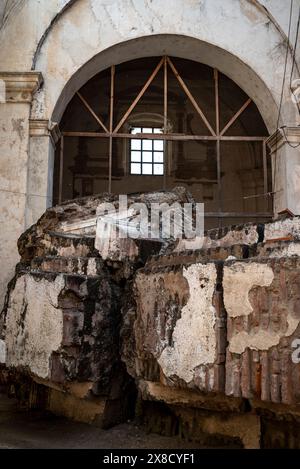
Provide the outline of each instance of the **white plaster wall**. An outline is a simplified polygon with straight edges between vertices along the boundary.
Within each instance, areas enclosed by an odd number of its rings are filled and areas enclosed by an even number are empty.
[[[12,278],[15,265],[18,261],[17,242],[18,238],[25,229],[25,212],[27,201],[26,193],[27,189],[28,140],[29,124],[28,120],[29,116],[29,108],[28,104],[17,103],[19,104],[0,104],[0,213],[0,258],[1,262],[0,279],[0,311],[2,308],[7,283]]]
[[[225,308],[229,317],[248,316],[253,310],[252,305],[250,304],[248,295],[251,289],[255,286],[270,286],[274,278],[273,270],[265,264],[236,262],[231,266],[224,268],[223,286],[224,292],[224,302]]]
[[[9,14],[3,25],[0,20],[0,69],[4,71],[27,71],[31,69],[34,54],[40,39],[43,35],[53,19],[70,0],[11,0],[6,7],[5,1],[1,0],[2,6],[2,15],[5,11]]]
[[[275,19],[278,24],[282,29],[287,36],[288,34],[289,21],[290,9],[291,0],[260,0],[258,3],[262,5],[270,14]],[[290,41],[293,45],[295,42],[296,31],[297,21],[297,13],[299,10],[300,4],[300,0],[293,0],[293,14],[291,26]],[[298,49],[298,59],[300,56],[300,52]]]
[[[10,302],[7,313],[5,338],[6,352],[6,365],[14,367],[23,366],[28,368],[34,374],[42,378],[48,378],[50,371],[50,359],[52,352],[57,350],[61,346],[63,335],[63,313],[58,307],[57,303],[59,294],[64,286],[64,280],[63,276],[59,276],[53,281],[48,281],[45,279],[37,279],[27,274],[18,278],[13,292],[11,293]]]
[[[30,155],[28,163],[27,200],[25,222],[26,227],[28,227],[35,223],[38,219],[52,203],[53,176],[54,162],[54,145],[49,136],[33,136],[30,138],[29,149]]]
[[[11,12],[11,17],[0,30],[0,67],[4,70],[29,70],[32,66],[34,55],[36,59],[35,69],[43,72],[46,83],[45,89],[40,95],[33,116],[50,117],[57,101],[67,81],[87,62],[98,54],[115,45],[133,39],[160,34],[176,34],[194,38],[221,48],[237,57],[259,77],[277,103],[280,97],[284,60],[283,38],[279,30],[286,34],[289,10],[287,2],[275,0],[255,1],[249,0],[164,0],[74,0],[28,0]],[[222,63],[221,57],[217,57],[217,65],[240,85],[252,80],[250,72],[240,70]],[[131,54],[138,56],[163,53],[164,45],[162,41],[160,51],[143,46]],[[204,51],[197,57],[196,51],[189,51],[196,59],[211,64],[214,60],[212,54]],[[291,42],[293,42],[299,0],[295,0],[294,5],[293,23]],[[295,108],[289,102],[285,111],[291,121],[296,119]],[[167,46],[169,53],[180,54],[180,48],[173,42]],[[251,97],[255,98],[255,86],[249,82],[246,90]],[[67,5],[71,5],[57,20],[53,21]],[[271,13],[269,17],[260,5],[261,4]],[[103,60],[103,68],[111,64]],[[119,61],[128,59],[119,54]],[[270,21],[274,17],[276,26]],[[36,55],[38,43],[41,47]]]
[[[47,29],[51,30],[50,26],[56,16],[61,14],[67,6],[81,0],[5,0],[0,3],[0,41],[2,45],[0,52],[0,62],[6,70],[27,70],[31,68],[33,56],[36,50],[38,44]],[[227,0],[223,3],[226,10],[229,3],[233,3],[237,6],[238,3],[242,3],[246,8],[256,10],[265,8],[270,15],[286,35],[288,31],[289,11],[289,0],[237,0],[234,2]],[[144,3],[156,11],[160,5],[162,0],[151,1],[143,0],[135,0],[131,2],[122,1],[124,6],[120,11],[121,15],[130,3],[141,11]],[[95,0],[99,8],[106,7],[109,11],[113,6],[116,13],[118,9],[117,0]],[[291,32],[291,42],[294,43],[295,35],[297,10],[300,0],[294,0],[294,11]],[[186,5],[186,9],[196,9],[199,4],[204,2],[185,0]],[[217,6],[215,6],[215,0],[206,0],[212,10],[217,10]],[[164,16],[168,16],[168,0],[162,3],[166,6]],[[13,46],[13,53],[8,55],[6,51]],[[26,43],[24,40],[24,34],[26,34]],[[133,30],[137,26],[133,25]],[[159,21],[156,17],[156,23]],[[299,57],[300,51],[297,52]]]
[[[214,264],[196,264],[183,269],[183,275],[187,280],[189,287],[190,296],[186,305],[181,309],[181,317],[177,322],[172,335],[173,345],[165,347],[158,360],[164,374],[168,377],[177,376],[187,383],[193,380],[195,368],[202,365],[213,364],[216,358],[217,341],[215,328],[216,322],[216,313],[213,303],[213,298],[217,276],[216,272],[216,268]]]
[[[117,56],[103,57],[97,64],[97,70],[102,67],[106,68],[111,62],[122,61],[137,57],[167,53],[171,55],[183,55],[217,67],[240,85],[257,103],[270,128],[274,122],[273,110],[269,110],[273,98],[278,104],[280,97],[284,60],[283,38],[278,30],[264,13],[248,0],[170,0],[163,1],[163,9],[161,0],[146,1],[142,0],[78,0],[69,9],[67,14],[56,23],[47,37],[37,59],[36,69],[43,72],[45,80],[45,90],[39,94],[33,113],[34,117],[49,117],[66,83],[82,66],[98,54],[118,44],[134,39],[161,34],[169,35],[174,34],[194,38],[222,49],[227,53],[209,50],[200,44],[181,46],[180,41],[168,43],[167,38],[161,38],[158,46],[153,43],[148,48],[146,42]],[[296,119],[296,111],[292,105],[284,109],[290,120]],[[261,81],[259,93],[254,82],[255,73]],[[243,63],[238,63],[228,60],[228,53]],[[263,109],[266,100],[269,104]],[[82,81],[88,77],[83,74]],[[267,96],[268,89],[272,97]],[[265,98],[260,97],[263,92]]]

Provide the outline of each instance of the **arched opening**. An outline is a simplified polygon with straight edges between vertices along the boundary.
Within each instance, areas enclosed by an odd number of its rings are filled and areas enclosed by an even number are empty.
[[[272,206],[270,198],[267,194],[271,192],[271,170],[264,141],[268,134],[267,128],[255,104],[239,86],[217,69],[201,63],[181,58],[164,56],[141,58],[110,67],[90,79],[74,96],[66,108],[60,123],[62,138],[56,150],[53,201],[57,203],[68,199],[106,192],[123,194],[141,191],[168,189],[180,185],[186,186],[197,202],[205,202],[206,228],[252,221],[262,221],[272,216]]]

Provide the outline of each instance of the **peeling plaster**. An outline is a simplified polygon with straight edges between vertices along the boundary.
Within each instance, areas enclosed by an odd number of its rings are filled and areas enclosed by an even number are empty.
[[[223,283],[225,308],[229,317],[247,316],[252,313],[253,309],[249,301],[249,293],[252,288],[256,286],[270,286],[274,278],[273,270],[268,265],[255,263],[248,264],[237,262],[231,266],[224,266],[224,272]]]
[[[213,298],[217,276],[215,264],[195,264],[183,269],[183,275],[188,282],[190,292],[190,296],[186,305],[182,308],[181,317],[177,322],[173,334],[173,346],[166,346],[158,360],[164,374],[168,377],[175,375],[182,379],[188,384],[193,378],[194,370],[197,366],[214,363],[216,354],[216,335],[215,331],[216,313],[213,303]]]
[[[236,318],[242,316],[247,317],[253,312],[253,308],[249,300],[249,292],[254,287],[269,287],[272,283],[274,279],[274,275],[273,271],[268,265],[255,263],[247,264],[237,262],[231,266],[225,266],[223,279],[224,299],[224,304],[229,318]],[[240,331],[233,335],[229,340],[229,351],[232,353],[242,354],[248,348],[255,350],[267,350],[274,346],[278,345],[280,341],[283,337],[288,337],[293,334],[298,326],[300,321],[289,312],[287,313],[285,330],[275,331],[263,329],[258,330],[254,327],[249,331]]]
[[[5,364],[6,360],[6,348],[5,341],[1,340],[0,341],[0,364]]]
[[[64,287],[64,280],[62,275],[56,277],[55,281],[49,281],[45,279],[36,280],[33,276],[26,274],[17,279],[15,288],[12,292],[7,313],[5,339],[7,352],[6,363],[8,367],[13,366],[17,367],[20,366],[28,367],[31,372],[42,378],[47,378],[49,375],[50,359],[52,352],[58,350],[61,345],[63,336],[63,314],[57,303],[59,294]]]
[[[294,333],[298,326],[300,321],[289,314],[287,317],[287,330],[285,334],[279,333],[272,333],[271,331],[261,330],[257,332],[250,332],[250,333],[243,331],[238,333],[232,337],[229,341],[229,351],[232,353],[242,354],[247,348],[254,350],[267,350],[274,346],[278,345],[280,341],[283,337],[289,337]]]

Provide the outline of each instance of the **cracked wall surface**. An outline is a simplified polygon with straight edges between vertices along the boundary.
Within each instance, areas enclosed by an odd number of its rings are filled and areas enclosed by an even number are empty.
[[[54,282],[50,282],[45,279],[36,279],[32,276],[25,274],[17,279],[14,289],[11,296],[6,314],[6,364],[10,367],[19,366],[29,368],[31,372],[42,378],[49,378],[49,371],[50,358],[53,352],[58,350],[61,345],[63,334],[63,315],[62,310],[58,308],[58,297],[64,286],[64,280],[61,275],[57,277]]]
[[[300,279],[298,250],[299,246],[299,219],[296,217],[257,226],[249,224],[231,229],[211,230],[199,242],[203,247],[199,250],[179,251],[178,244],[170,255],[150,257],[143,270],[137,272],[134,286],[135,304],[127,305],[128,319],[132,321],[136,366],[135,371],[137,378],[149,382],[159,382],[164,386],[180,389],[191,388],[207,392],[220,392],[232,396],[278,403],[299,404],[299,388],[300,384],[299,365],[292,360],[294,340],[298,338],[300,332],[298,311]],[[129,364],[128,370],[132,373],[133,363],[124,344],[124,361]],[[249,242],[249,233],[255,242]],[[128,326],[125,331],[127,341]],[[233,242],[229,246],[228,238]]]
[[[219,385],[218,375],[219,367],[219,359],[218,328],[220,319],[217,302],[217,272],[215,264],[206,264],[196,263],[178,268],[171,266],[165,268],[159,264],[148,271],[138,271],[133,289],[137,307],[137,318],[134,325],[137,360],[136,374],[140,379],[161,380],[170,386],[179,386],[183,383],[192,388],[208,390],[217,390]]]
[[[258,446],[261,421],[265,406],[274,418],[297,418],[300,411],[300,365],[294,361],[295,351],[294,341],[300,339],[300,264],[299,260],[300,226],[298,216],[260,225],[250,224],[209,231],[202,236],[202,249],[178,250],[179,244],[173,240],[159,245],[150,239],[134,240],[137,256],[132,256],[132,246],[109,244],[104,254],[97,247],[101,231],[96,219],[97,206],[105,201],[118,205],[118,197],[105,194],[66,202],[47,211],[39,221],[21,236],[18,243],[21,261],[9,286],[4,309],[0,317],[0,359],[17,382],[28,379],[48,392],[48,410],[79,419],[79,409],[85,421],[110,425],[125,418],[138,392],[142,414],[151,428],[154,418],[164,426],[166,407],[177,424],[181,421],[188,435],[204,431],[208,434],[220,431],[225,439],[238,437],[246,447]],[[131,202],[160,200],[184,204],[190,196],[184,189],[177,188],[173,191],[131,195]],[[224,414],[237,424],[225,428],[222,424]],[[268,419],[263,425],[273,426]]]

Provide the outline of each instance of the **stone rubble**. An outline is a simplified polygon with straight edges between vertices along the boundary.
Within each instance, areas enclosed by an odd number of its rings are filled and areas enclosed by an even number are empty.
[[[238,440],[244,447],[257,447],[264,437],[263,428],[273,428],[274,420],[290,419],[298,429],[300,414],[300,366],[292,360],[295,339],[300,339],[300,219],[295,217],[259,225],[251,224],[210,231],[196,241],[182,240],[167,245],[156,240],[129,240],[127,245],[105,243],[105,256],[94,239],[102,235],[97,230],[97,206],[105,201],[118,205],[117,197],[105,195],[72,201],[48,210],[38,222],[21,236],[18,245],[21,258],[14,278],[9,285],[4,309],[1,315],[0,357],[15,384],[30,379],[28,399],[30,407],[47,400],[46,408],[73,418],[96,423],[105,427],[128,418],[133,412],[137,393],[137,413],[153,430],[171,434],[180,431],[185,438],[220,435],[232,442]],[[182,204],[192,199],[184,190],[178,188],[169,192],[130,195],[131,203],[156,201]],[[268,435],[268,444],[272,446],[272,437]],[[224,419],[231,420],[226,427]]]

